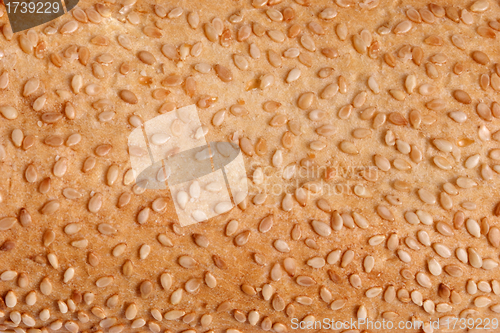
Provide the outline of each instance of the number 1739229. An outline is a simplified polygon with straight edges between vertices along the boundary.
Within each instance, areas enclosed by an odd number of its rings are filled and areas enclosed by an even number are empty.
[[[37,2],[6,2],[5,4],[8,14],[20,13],[24,14],[28,13],[33,14],[44,14],[59,13],[60,9],[60,4],[57,2],[48,2],[41,1]]]
[[[453,330],[458,329],[478,329],[476,330],[485,329],[483,330],[498,329],[499,327],[499,318],[459,318],[453,317],[455,318],[449,318],[443,323],[441,323],[443,326]]]

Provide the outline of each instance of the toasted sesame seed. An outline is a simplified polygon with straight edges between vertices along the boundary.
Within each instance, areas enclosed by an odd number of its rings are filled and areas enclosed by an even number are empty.
[[[362,54],[366,53],[368,45],[365,42],[360,35],[356,34],[355,36],[354,34],[352,41],[354,49],[359,53]]]
[[[88,210],[92,213],[96,213],[101,209],[103,202],[103,195],[100,193],[95,193],[91,198],[88,203]]]
[[[412,27],[412,25],[410,21],[406,20],[401,22],[397,25],[396,26],[393,31],[396,34],[404,34],[408,32]]]
[[[197,266],[197,264],[196,260],[189,256],[185,255],[181,256],[180,256],[178,260],[179,265],[180,265],[185,268],[193,268]]]
[[[4,118],[5,117],[7,119],[12,120],[17,118],[18,116],[18,112],[14,107],[8,106],[1,106],[0,108],[0,112]]]
[[[483,264],[483,260],[476,250],[472,248],[469,248],[467,251],[470,265],[474,267],[475,268],[481,268]]]
[[[296,279],[297,284],[298,284],[305,287],[311,286],[316,284],[316,282],[315,280],[308,276],[305,276],[301,275],[303,276],[298,276]]]
[[[137,104],[138,102],[138,100],[136,96],[132,91],[128,90],[121,90],[119,94],[121,99],[127,103],[132,104]]]
[[[144,280],[140,285],[139,289],[141,296],[143,299],[148,297],[152,294],[153,290],[153,285],[151,281],[147,280]]]
[[[488,240],[492,246],[497,248],[498,247],[500,246],[500,230],[496,227],[492,227],[489,231],[487,236]]]
[[[96,286],[99,288],[107,287],[108,286],[113,283],[114,279],[114,277],[110,276],[100,277],[96,282]]]
[[[484,12],[489,9],[489,2],[484,0],[477,0],[479,1],[475,1],[470,7],[471,12],[480,13]]]
[[[446,245],[439,243],[435,243],[432,245],[437,254],[444,258],[449,258],[451,255],[451,251]]]
[[[455,90],[453,93],[454,98],[459,102],[463,104],[470,104],[472,101],[468,93],[462,90]]]
[[[52,292],[52,285],[50,281],[47,277],[45,277],[40,284],[40,291],[42,294],[47,296],[51,294]]]
[[[425,288],[431,288],[432,284],[429,278],[425,273],[420,272],[416,274],[416,279],[418,283],[418,284]]]
[[[477,289],[483,292],[487,293],[491,293],[491,287],[489,283],[485,281],[479,281],[477,285]]]

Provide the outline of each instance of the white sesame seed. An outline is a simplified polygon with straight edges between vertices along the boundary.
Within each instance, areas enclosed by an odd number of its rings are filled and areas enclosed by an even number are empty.
[[[113,283],[114,279],[112,276],[106,276],[104,277],[100,278],[96,281],[96,285],[99,289],[100,288],[106,287]]]
[[[145,244],[143,244],[140,248],[139,253],[140,259],[144,259],[143,260],[147,258],[151,251],[151,247],[149,245]]]
[[[215,206],[214,211],[218,214],[222,214],[229,211],[233,208],[233,206],[231,202],[220,202]]]
[[[416,279],[418,283],[418,284],[425,288],[431,288],[432,286],[432,284],[429,278],[425,273],[420,272],[416,274]]]
[[[64,274],[64,283],[68,283],[74,277],[75,273],[75,272],[74,268],[71,267],[67,269]]]
[[[288,83],[294,82],[295,81],[299,79],[301,75],[301,70],[297,68],[291,69],[287,76],[286,81]]]
[[[368,242],[369,242],[369,245],[375,246],[380,244],[384,241],[386,237],[383,235],[375,235],[370,238]]]
[[[470,265],[475,268],[481,268],[483,264],[483,260],[476,250],[472,248],[468,248],[467,253],[468,251],[468,257]]]
[[[183,290],[182,289],[178,289],[172,293],[170,299],[171,304],[175,305],[180,303],[182,299],[183,294]]]
[[[442,272],[442,267],[438,261],[434,259],[430,259],[428,262],[428,268],[430,273],[435,276],[439,276]]]
[[[52,292],[52,285],[50,281],[47,277],[45,277],[40,284],[40,290],[42,294],[47,296],[51,294]]]
[[[126,319],[131,320],[135,319],[136,316],[138,311],[135,303],[131,303],[126,309],[125,314]]]
[[[432,225],[433,223],[433,219],[432,215],[427,212],[423,210],[417,210],[416,213],[421,223],[425,224],[426,225]]]

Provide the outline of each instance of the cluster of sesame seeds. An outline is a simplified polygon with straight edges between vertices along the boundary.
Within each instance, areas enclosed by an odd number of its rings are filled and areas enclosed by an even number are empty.
[[[0,42],[0,118],[3,128],[0,138],[0,167],[5,181],[0,186],[0,254],[2,258],[0,310],[0,330],[39,333],[51,330],[120,332],[130,330],[195,332],[209,330],[233,333],[257,330],[288,331],[291,317],[310,322],[324,317],[384,319],[493,316],[500,313],[498,263],[500,202],[495,197],[500,167],[499,105],[495,100],[500,87],[500,66],[493,46],[500,28],[495,16],[499,6],[492,1],[478,0],[466,6],[416,3],[396,5],[378,1],[337,0],[333,2],[252,0],[217,11],[202,4],[177,7],[142,2],[110,0],[96,5],[84,4],[71,14],[37,29],[13,34],[3,15]],[[127,134],[151,118],[196,103],[205,127],[195,134],[238,144],[246,159],[250,194],[237,199],[237,209],[223,201],[211,208],[220,216],[191,227],[179,227],[172,206],[174,201],[185,208],[204,191],[219,192],[222,184],[192,182],[185,192],[147,191],[129,166],[129,157],[147,154],[141,147],[126,147]],[[181,115],[170,131],[175,135],[182,134]],[[160,134],[149,139],[158,146],[170,138]],[[200,223],[208,218],[197,210],[192,215]],[[168,179],[167,170],[157,174],[158,181]],[[201,151],[196,159],[208,159],[210,152]],[[352,19],[371,16],[367,25]],[[278,185],[278,194],[269,185]]]

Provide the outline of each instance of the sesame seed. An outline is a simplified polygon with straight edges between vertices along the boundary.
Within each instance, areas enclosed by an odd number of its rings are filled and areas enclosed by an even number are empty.
[[[396,26],[393,31],[396,34],[404,34],[408,32],[412,27],[412,25],[410,21],[406,20],[401,22],[397,25]]]
[[[40,284],[40,291],[42,294],[47,296],[51,294],[52,290],[52,285],[50,281],[47,277],[45,277]]]
[[[101,288],[106,287],[113,283],[114,278],[111,276],[100,277],[96,282],[96,286],[99,288]]]
[[[480,13],[484,12],[489,9],[489,2],[484,0],[477,0],[479,1],[475,1],[470,7],[471,12]]]
[[[197,266],[197,262],[192,257],[185,255],[181,256],[180,256],[178,260],[179,265],[180,265],[185,268],[190,269],[188,268],[193,268]]]

